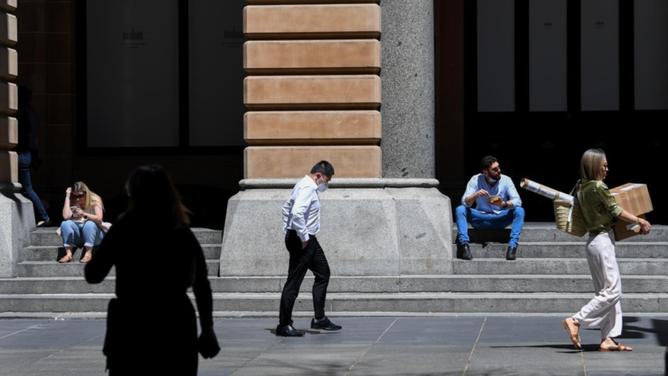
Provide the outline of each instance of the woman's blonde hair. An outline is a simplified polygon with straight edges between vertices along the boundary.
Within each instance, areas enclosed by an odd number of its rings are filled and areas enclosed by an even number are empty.
[[[85,198],[84,198],[82,210],[87,211],[87,212],[93,209],[94,206],[99,205],[103,210],[103,204],[101,199],[99,195],[90,190],[86,184],[81,181],[77,181],[72,185],[71,189],[72,189],[71,193],[77,192],[81,192],[85,193]]]
[[[602,169],[606,156],[605,152],[601,149],[592,148],[585,151],[581,159],[580,172],[581,178],[584,180],[601,180],[603,176],[603,169]]]

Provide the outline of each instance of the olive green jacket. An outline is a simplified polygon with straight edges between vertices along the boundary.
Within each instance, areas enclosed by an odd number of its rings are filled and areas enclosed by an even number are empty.
[[[623,210],[617,203],[615,199],[610,192],[606,184],[599,180],[584,180],[581,185],[577,194],[577,198],[587,230],[590,234],[596,234],[610,231],[616,220]]]

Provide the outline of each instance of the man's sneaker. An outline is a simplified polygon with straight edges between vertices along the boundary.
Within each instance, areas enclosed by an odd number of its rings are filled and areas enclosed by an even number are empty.
[[[313,319],[312,318],[311,324],[311,328],[313,329],[331,331],[336,331],[342,329],[342,326],[337,325],[332,322],[326,317],[323,318],[319,320]]]

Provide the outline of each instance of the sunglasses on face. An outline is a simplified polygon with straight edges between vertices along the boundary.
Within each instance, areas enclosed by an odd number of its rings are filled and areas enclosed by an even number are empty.
[[[71,196],[75,198],[79,198],[85,196],[85,193],[72,193]]]

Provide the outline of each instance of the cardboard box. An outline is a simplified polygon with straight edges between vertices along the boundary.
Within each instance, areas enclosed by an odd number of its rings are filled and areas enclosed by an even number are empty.
[[[611,194],[614,196],[618,204],[624,209],[632,214],[637,215],[645,214],[651,212],[653,208],[652,204],[646,184],[631,183],[627,183],[620,186],[610,189]]]
[[[621,207],[632,214],[644,218],[644,214],[651,212],[653,208],[646,184],[631,183],[627,183],[620,186],[610,189],[611,193]],[[614,225],[615,240],[619,241],[638,234],[629,228],[628,223],[620,220]]]

